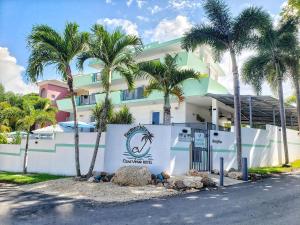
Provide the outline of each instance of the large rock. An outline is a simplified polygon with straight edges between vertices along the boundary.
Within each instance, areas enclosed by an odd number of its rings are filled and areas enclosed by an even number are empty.
[[[242,180],[243,175],[242,172],[228,172],[228,177],[233,179]]]
[[[189,177],[185,177],[184,176],[183,183],[187,188],[191,188],[200,189],[203,187],[202,179],[204,178],[200,177],[194,177],[196,176],[192,177],[191,176]]]
[[[112,182],[119,185],[126,186],[144,186],[151,183],[151,174],[148,168],[147,167],[133,166],[125,166],[118,169],[115,174],[111,181]]]
[[[194,169],[192,169],[187,172],[187,176],[191,176],[202,177],[208,177],[208,172],[201,172]]]
[[[215,187],[216,186],[216,182],[211,179],[212,178],[207,177],[203,177],[201,181],[202,182],[204,187]]]

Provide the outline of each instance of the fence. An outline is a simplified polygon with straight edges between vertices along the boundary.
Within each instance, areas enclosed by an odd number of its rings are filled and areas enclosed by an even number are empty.
[[[265,129],[242,128],[242,149],[243,157],[247,157],[249,167],[274,166],[284,163],[284,150],[281,135],[281,128],[275,126],[267,125]],[[212,150],[212,164],[213,168],[219,169],[219,161],[220,157],[224,157],[224,169],[227,170],[231,168],[236,168],[237,164],[236,159],[236,150],[234,142],[234,132],[212,131],[210,135],[210,142]],[[300,159],[300,137],[298,131],[287,129],[289,156],[290,161]]]
[[[126,165],[141,165],[149,167],[152,173],[158,173],[163,171],[167,171],[172,175],[181,175],[187,172],[191,167],[192,158],[191,156],[193,128],[182,126],[147,125],[143,126],[137,125],[109,125],[106,133],[102,134],[99,150],[95,166],[95,171],[104,171],[113,172],[120,167]],[[53,139],[31,139],[29,143],[28,162],[28,172],[34,172],[67,175],[75,175],[75,167],[74,140],[73,133],[56,133]],[[243,157],[247,157],[250,167],[277,165],[284,162],[284,155],[281,137],[280,127],[268,126],[265,130],[260,129],[242,128],[242,139]],[[211,147],[211,160],[212,168],[219,169],[219,158],[224,156],[224,166],[226,170],[236,166],[236,151],[234,141],[234,133],[223,131],[210,131],[209,143]],[[25,141],[23,138],[21,145],[0,145],[0,170],[18,172],[22,171]],[[83,174],[87,172],[92,156],[97,133],[80,133],[79,141],[81,170]],[[287,129],[290,161],[300,159],[300,138],[298,132],[293,130]]]

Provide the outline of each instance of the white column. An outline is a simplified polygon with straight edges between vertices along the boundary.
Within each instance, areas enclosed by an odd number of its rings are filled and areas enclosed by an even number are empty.
[[[218,101],[216,99],[212,99],[212,123],[216,125],[216,130],[220,129],[219,128],[218,118],[219,116]]]

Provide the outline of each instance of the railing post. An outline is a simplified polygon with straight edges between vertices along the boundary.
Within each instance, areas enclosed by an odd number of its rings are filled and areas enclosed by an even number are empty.
[[[222,157],[220,157],[220,173],[219,171],[220,177],[220,186],[224,186],[224,158]]]
[[[247,158],[243,158],[242,163],[243,161],[242,165],[243,177],[243,181],[248,181],[248,169],[247,162]]]

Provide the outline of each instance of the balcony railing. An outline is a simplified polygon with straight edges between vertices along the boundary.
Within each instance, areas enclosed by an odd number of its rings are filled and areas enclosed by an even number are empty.
[[[97,94],[94,94],[90,95],[85,95],[77,96],[76,99],[76,104],[79,106],[83,105],[87,105],[96,104],[96,100],[95,95]]]
[[[136,88],[135,89],[131,91],[127,90],[125,90],[121,91],[121,100],[124,101],[140,99],[143,99],[144,97],[144,86]]]

